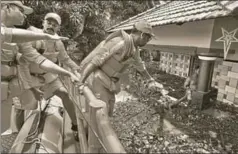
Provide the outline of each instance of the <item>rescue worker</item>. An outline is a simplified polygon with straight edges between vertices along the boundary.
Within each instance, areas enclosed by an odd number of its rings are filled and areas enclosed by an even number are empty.
[[[170,105],[170,109],[177,107],[181,102],[186,100],[187,98],[188,104],[189,105],[190,105],[192,101],[192,93],[197,89],[197,85],[199,72],[199,65],[195,66],[195,68],[194,72],[191,76],[187,77],[184,83],[184,88],[186,89],[186,93],[185,96],[184,96],[175,102]]]
[[[1,43],[5,42],[12,43],[20,43],[32,41],[41,40],[52,40],[50,39],[57,40],[64,40],[69,39],[66,37],[62,37],[55,35],[51,35],[43,33],[38,33],[26,30],[15,28],[8,28],[3,25],[1,25]],[[15,4],[18,5],[28,11],[25,11],[30,13],[34,11],[30,8],[26,6],[22,5],[23,4],[16,1]],[[6,18],[2,17],[1,16],[1,21],[4,22],[5,22]],[[7,1],[2,1],[2,4],[7,4]],[[0,10],[3,11],[5,10]]]
[[[33,96],[38,100],[41,98],[42,92],[35,88],[31,80],[31,76],[29,76],[29,70],[21,69],[17,67],[17,62],[16,58],[17,52],[21,52],[22,54],[21,60],[18,61],[18,63],[25,63],[29,61],[36,63],[43,69],[50,72],[57,73],[68,76],[74,81],[78,81],[78,78],[72,73],[60,67],[43,56],[36,51],[32,46],[31,42],[19,44],[9,43],[4,42],[2,45],[1,56],[1,98],[2,104],[1,102],[2,117],[1,115],[2,121],[2,127],[1,131],[3,132],[7,128],[9,128],[9,124],[10,120],[9,120],[12,103],[11,102],[12,100],[10,96],[11,94],[13,97],[13,94],[9,93],[9,83],[13,83],[12,80],[17,78],[19,72],[21,74],[20,77],[24,77],[27,82],[29,82],[28,87],[25,87],[24,93],[20,95],[25,98]],[[7,27],[14,27],[14,25],[19,25],[23,23],[24,19],[24,13],[28,14],[32,12],[32,9],[23,5],[20,1],[1,1],[2,6],[1,10],[1,14],[2,26]],[[36,109],[36,106],[32,105],[29,109]],[[17,92],[19,93],[23,91]]]
[[[45,82],[43,86],[40,88],[44,93],[44,98],[47,99],[55,95],[61,98],[64,106],[70,117],[72,122],[72,130],[74,131],[76,139],[78,140],[77,135],[77,121],[73,101],[70,97],[66,89],[57,74],[50,73],[40,69],[38,65],[34,63],[30,63],[30,67],[29,65],[30,71],[32,76],[36,77],[40,77],[44,78]],[[53,62],[57,64],[62,64],[69,67],[75,75],[79,75],[80,74],[76,71],[80,68],[79,67],[69,56],[66,51],[64,45],[61,40],[55,41],[46,41],[44,40],[40,41],[36,41],[32,43],[34,48],[35,48],[44,56]],[[48,13],[45,17],[43,23],[43,30],[38,29],[32,26],[31,25],[28,29],[35,31],[40,31],[43,33],[47,33],[53,35],[57,35],[57,33],[60,27],[61,23],[61,18],[58,14],[54,13]],[[29,83],[24,81],[24,78],[22,78],[23,85]],[[25,65],[24,67],[29,67]]]
[[[127,34],[124,30],[120,30],[111,34],[103,41],[84,59],[80,65],[80,74],[81,72],[80,84],[84,84],[87,80],[89,86],[96,96],[103,101],[107,103],[109,116],[112,116],[115,100],[115,94],[120,91],[120,87],[119,82],[120,76],[127,66],[131,64],[140,72],[140,74],[146,78],[149,84],[149,88],[156,87],[162,88],[163,86],[154,80],[150,75],[146,69],[145,65],[140,56],[139,47],[143,47],[145,45],[151,40],[154,35],[152,31],[152,26],[146,21],[141,21],[135,24],[131,34]]]
[[[1,45],[3,42],[14,43],[20,43],[33,41],[40,40],[65,40],[69,39],[67,37],[63,37],[55,35],[51,35],[43,33],[31,32],[33,31],[24,30],[16,28],[11,28],[3,27],[2,25],[1,30]]]

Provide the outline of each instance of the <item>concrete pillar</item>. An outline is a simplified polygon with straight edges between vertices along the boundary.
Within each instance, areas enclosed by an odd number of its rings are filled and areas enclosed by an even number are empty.
[[[215,57],[211,57],[199,56],[200,62],[200,68],[198,81],[198,85],[197,90],[203,92],[208,92],[210,90],[211,86],[212,76],[214,67],[214,63],[216,59]]]
[[[198,80],[197,91],[194,92],[192,98],[192,102],[197,105],[198,105],[199,108],[202,109],[206,108],[210,103],[210,96],[209,96],[211,88],[212,78],[214,66],[214,63],[216,59],[216,57],[213,57],[199,56],[200,64],[200,72],[199,70]]]

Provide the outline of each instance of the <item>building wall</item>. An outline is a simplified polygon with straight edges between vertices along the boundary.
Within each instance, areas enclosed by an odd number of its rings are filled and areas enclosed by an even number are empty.
[[[234,104],[238,105],[238,62],[234,62],[224,61],[222,60],[224,59],[218,58],[215,63],[214,68],[212,83],[212,86],[218,89],[218,93],[217,100],[218,100],[225,103]]]
[[[212,82],[212,86],[218,89],[218,94],[217,99],[220,101],[238,105],[238,42],[231,42],[230,50],[227,56],[227,61],[223,61],[224,42],[217,42],[216,40],[222,36],[222,28],[229,32],[230,32],[238,28],[238,20],[233,17],[224,17],[215,19],[192,22],[186,23],[180,26],[175,24],[154,27],[153,30],[157,38],[152,40],[148,44],[148,48],[155,48],[161,52],[160,59],[160,68],[168,73],[177,75],[183,77],[189,76],[189,72],[193,72],[194,65],[198,64],[198,60],[194,59],[195,55],[203,53],[213,52],[215,51],[220,58],[218,58],[215,64]],[[181,48],[186,48],[185,47],[194,48],[194,54],[192,49],[184,50],[186,49],[178,49]],[[234,36],[238,39],[238,30]],[[169,49],[165,48],[172,47]]]
[[[168,52],[160,52],[160,69],[167,72],[165,73],[167,73],[175,75],[182,77],[187,77],[189,73],[189,69],[190,63],[192,56],[190,55],[179,54]]]
[[[161,26],[154,27],[153,30],[157,38],[152,40],[148,43],[150,44],[163,45],[176,46],[180,46],[208,48],[210,47],[212,33],[213,31],[214,18],[210,20],[206,20],[193,22],[185,23],[182,25],[178,25],[174,24]]]
[[[215,19],[213,30],[212,34],[211,43],[210,47],[216,49],[222,49],[223,52],[224,48],[224,42],[217,42],[216,40],[224,35],[222,33],[222,28],[228,32],[230,32],[236,29],[238,29],[238,19],[237,19],[233,17],[226,17],[224,18],[219,18]],[[228,52],[227,59],[228,60],[238,61],[238,42],[232,42],[230,46],[230,51]],[[234,37],[238,38],[238,30],[237,30]],[[223,57],[223,53],[222,51],[220,56]]]

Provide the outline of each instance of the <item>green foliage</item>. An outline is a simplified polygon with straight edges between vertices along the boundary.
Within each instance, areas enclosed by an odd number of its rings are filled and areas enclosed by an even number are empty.
[[[147,9],[146,1],[141,0],[127,1],[123,0],[115,1],[103,1],[97,0],[93,1],[85,0],[84,1],[74,0],[22,0],[24,4],[30,6],[34,9],[34,13],[28,17],[31,24],[39,28],[42,28],[42,22],[46,13],[51,12],[55,12],[59,14],[62,18],[62,22],[61,29],[59,33],[61,35],[69,37],[71,40],[65,43],[70,51],[68,52],[83,52],[84,57],[91,51],[95,48],[97,44],[104,39],[107,34],[106,29],[115,24],[127,19],[132,16],[144,11]]]

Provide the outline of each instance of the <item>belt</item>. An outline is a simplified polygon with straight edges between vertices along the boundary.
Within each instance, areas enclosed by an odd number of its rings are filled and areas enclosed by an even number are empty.
[[[111,80],[114,82],[118,82],[119,80],[119,78],[117,77],[111,77]]]
[[[31,75],[36,77],[40,77],[46,74],[47,73],[30,73]]]
[[[15,61],[1,61],[1,63],[2,65],[15,66],[17,65],[17,62]]]
[[[12,76],[6,76],[8,77],[2,76],[1,77],[1,81],[5,81],[9,82],[10,81],[14,78],[18,76],[15,75],[10,75]]]

